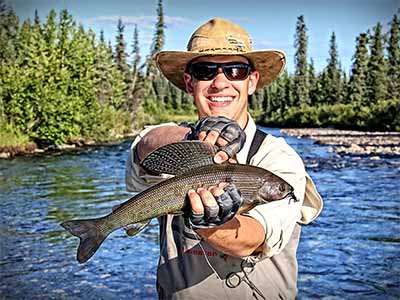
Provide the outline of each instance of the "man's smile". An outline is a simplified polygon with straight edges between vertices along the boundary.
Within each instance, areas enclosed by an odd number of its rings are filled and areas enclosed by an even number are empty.
[[[224,107],[229,105],[234,101],[235,97],[233,96],[208,96],[207,99],[208,100],[210,105],[212,106],[219,107]]]

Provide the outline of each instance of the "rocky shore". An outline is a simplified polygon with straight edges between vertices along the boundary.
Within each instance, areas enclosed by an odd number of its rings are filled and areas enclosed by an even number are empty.
[[[336,153],[343,155],[347,154],[360,155],[369,155],[377,158],[380,156],[395,156],[400,155],[400,132],[368,132],[344,130],[317,128],[301,128],[299,129],[282,129],[281,131],[285,134],[292,136],[312,138],[318,144],[331,146]]]

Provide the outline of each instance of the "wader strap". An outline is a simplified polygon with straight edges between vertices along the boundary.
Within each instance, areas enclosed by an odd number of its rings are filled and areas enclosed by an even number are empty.
[[[249,164],[252,157],[256,154],[260,147],[264,139],[264,138],[268,135],[259,129],[257,129],[254,137],[247,157],[246,164]]]

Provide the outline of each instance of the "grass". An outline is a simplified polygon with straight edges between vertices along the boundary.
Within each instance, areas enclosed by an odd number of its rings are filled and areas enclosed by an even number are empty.
[[[31,142],[28,136],[22,134],[13,126],[9,124],[0,123],[0,153],[8,153],[12,156],[17,154],[26,153],[32,153],[37,148],[36,144]]]

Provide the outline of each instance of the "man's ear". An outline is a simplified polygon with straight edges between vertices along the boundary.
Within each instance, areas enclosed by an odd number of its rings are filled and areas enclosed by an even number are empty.
[[[259,78],[260,76],[258,71],[253,71],[249,76],[248,93],[248,95],[252,95],[255,91],[257,87],[257,82],[258,84]]]
[[[184,73],[183,75],[184,83],[185,81],[186,90],[188,94],[193,96],[194,90],[192,79],[191,75],[187,73]]]

